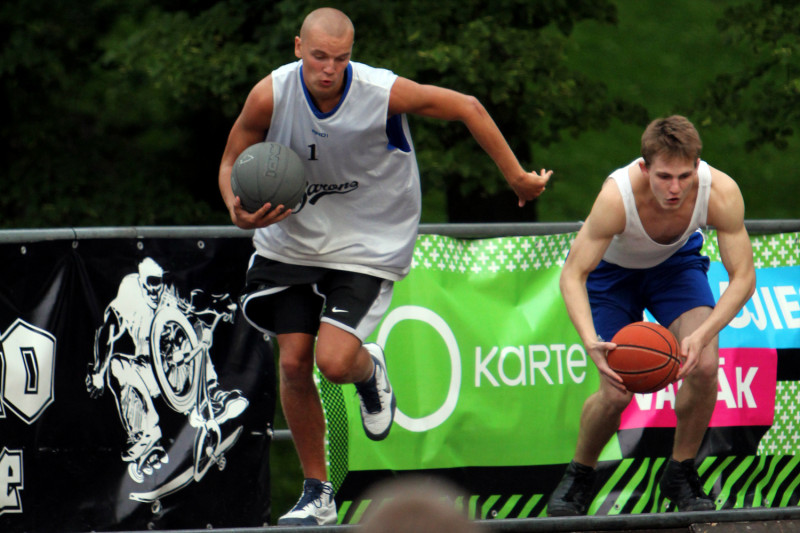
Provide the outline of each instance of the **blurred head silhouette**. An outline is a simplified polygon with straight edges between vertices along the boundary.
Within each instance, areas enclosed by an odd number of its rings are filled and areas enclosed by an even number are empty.
[[[374,533],[479,533],[483,531],[477,522],[470,521],[463,510],[456,507],[456,499],[465,495],[454,485],[441,479],[414,475],[393,479],[379,483],[366,493],[365,499],[372,500],[359,527],[363,532]]]

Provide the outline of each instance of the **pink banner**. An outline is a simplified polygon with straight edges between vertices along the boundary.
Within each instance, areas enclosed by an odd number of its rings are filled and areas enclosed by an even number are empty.
[[[777,353],[776,349],[760,348],[721,348],[717,404],[710,423],[710,427],[735,426],[771,426],[774,416],[777,363]],[[634,395],[634,399],[623,413],[620,429],[628,429],[648,427],[674,427],[676,423],[674,409],[677,389],[681,383],[673,383],[664,389],[655,393]]]

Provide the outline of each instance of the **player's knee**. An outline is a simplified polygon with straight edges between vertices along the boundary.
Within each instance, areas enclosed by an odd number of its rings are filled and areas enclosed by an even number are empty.
[[[279,362],[281,373],[284,378],[293,381],[300,380],[309,378],[313,371],[313,362],[311,358],[302,357],[298,354],[288,353],[280,353]]]
[[[310,379],[313,372],[313,337],[306,335],[294,334],[278,335],[279,357],[279,362],[282,379],[288,379],[293,381]]]
[[[352,383],[354,379],[353,373],[355,368],[361,344],[350,347],[344,346],[340,343],[318,342],[316,348],[316,363],[319,370],[326,379],[336,384]]]
[[[351,376],[352,370],[350,365],[341,358],[322,356],[317,354],[317,365],[320,372],[325,378],[335,384],[343,384],[352,382]]]
[[[610,416],[618,416],[626,409],[633,396],[631,392],[623,392],[611,387],[601,389],[598,395],[602,406]]]
[[[694,385],[702,387],[712,387],[716,389],[719,365],[717,358],[701,358],[701,360],[687,377]]]
[[[620,394],[614,397],[608,404],[609,409],[615,416],[619,416],[628,406],[632,398],[632,393],[628,393],[624,394]]]

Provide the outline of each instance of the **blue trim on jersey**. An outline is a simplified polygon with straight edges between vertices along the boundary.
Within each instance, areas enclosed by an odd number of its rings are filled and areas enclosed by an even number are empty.
[[[349,92],[353,76],[352,73],[352,65],[348,62],[344,76],[344,87],[341,98],[335,107],[331,111],[323,113],[318,108],[314,102],[306,86],[302,72],[303,67],[301,64],[299,71],[301,86],[307,102],[314,115],[319,119],[324,119],[329,117],[335,113],[340,107]]]
[[[389,118],[386,123],[386,133],[388,140],[387,149],[390,150],[398,149],[407,153],[411,151],[411,147],[403,129],[403,124],[402,115],[398,114]]]

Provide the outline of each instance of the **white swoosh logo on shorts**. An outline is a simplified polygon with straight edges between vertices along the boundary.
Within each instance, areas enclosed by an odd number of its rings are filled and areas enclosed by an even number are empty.
[[[337,307],[334,306],[332,309],[332,313],[346,313],[349,312],[345,309],[341,309]]]

